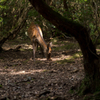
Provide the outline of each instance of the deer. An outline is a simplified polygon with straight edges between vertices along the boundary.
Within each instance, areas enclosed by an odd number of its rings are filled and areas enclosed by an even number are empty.
[[[44,39],[43,38],[43,34],[41,29],[39,25],[35,24],[33,23],[35,22],[32,22],[29,27],[27,33],[28,31],[28,35],[31,41],[33,49],[33,57],[32,57],[35,62],[35,55],[38,45],[40,45],[41,50],[43,57],[46,57],[48,61],[49,61],[53,60],[51,58],[51,49],[52,43],[51,42],[47,45]]]

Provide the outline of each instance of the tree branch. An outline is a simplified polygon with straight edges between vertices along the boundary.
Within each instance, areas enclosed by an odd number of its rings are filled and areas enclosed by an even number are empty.
[[[34,7],[43,17],[49,21],[59,29],[64,32],[65,32],[75,37],[75,38],[78,42],[81,48],[83,55],[84,59],[89,62],[94,59],[92,59],[93,58],[97,58],[96,50],[89,36],[89,31],[88,33],[87,28],[78,23],[77,23],[66,18],[65,18],[58,13],[53,10],[47,5],[46,4],[43,0],[29,0],[30,2]]]
[[[74,36],[75,36],[74,32],[72,31],[76,31],[76,27],[77,28],[81,29],[77,31],[80,31],[81,31],[85,29],[85,30],[87,29],[78,23],[72,21],[63,17],[58,13],[54,11],[48,6],[46,4],[43,0],[29,0],[34,7],[43,17],[49,21],[59,29],[63,31],[64,32],[66,32]],[[76,33],[78,34],[79,32]]]

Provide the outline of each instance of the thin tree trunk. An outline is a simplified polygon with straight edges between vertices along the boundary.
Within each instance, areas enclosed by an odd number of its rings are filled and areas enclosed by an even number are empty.
[[[26,21],[26,17],[29,10],[33,8],[34,7],[30,6],[28,7],[24,9],[23,9],[21,17],[20,16],[17,22],[18,23],[17,28],[16,27],[13,31],[12,29],[12,33],[11,31],[8,36],[3,38],[4,39],[0,40],[0,53],[3,49],[2,48],[3,45],[9,38],[14,36],[14,37],[18,36],[16,35],[19,34],[20,31],[23,27]]]

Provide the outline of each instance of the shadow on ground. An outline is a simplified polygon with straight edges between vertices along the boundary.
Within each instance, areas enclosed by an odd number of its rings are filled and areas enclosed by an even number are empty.
[[[77,57],[73,57],[78,51],[71,50],[70,49],[68,53],[66,50],[60,51],[61,50],[55,51],[57,50],[53,49],[52,54],[52,61],[46,61],[46,58],[42,58],[42,57],[38,52],[36,53],[37,57],[36,56],[36,61],[34,62],[30,59],[32,56],[32,49],[30,48],[24,50],[21,44],[21,46],[20,50],[10,49],[7,51],[3,51],[0,55],[0,99],[3,100],[75,100],[77,99],[77,95],[72,91],[75,89],[75,85],[77,84],[83,79],[84,75],[84,70],[82,64],[82,60],[81,56]]]

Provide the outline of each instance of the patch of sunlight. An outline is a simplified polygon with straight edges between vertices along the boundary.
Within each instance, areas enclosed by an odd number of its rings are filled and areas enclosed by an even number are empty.
[[[69,60],[73,58],[71,57],[73,56],[69,55],[64,59]]]
[[[10,72],[10,74],[14,75],[18,75],[21,74],[19,75],[29,74],[33,74],[37,72],[39,73],[44,72],[45,69],[39,69],[41,70],[36,70],[26,71],[22,70],[24,71],[14,72],[15,71]]]
[[[65,41],[63,42],[68,43],[70,41]]]
[[[99,52],[100,52],[100,49],[95,49]]]
[[[48,59],[44,58],[37,58],[38,61],[46,61]]]
[[[20,51],[25,51],[25,49],[21,48]]]
[[[58,40],[58,38],[54,38],[51,40],[53,44],[56,44]]]
[[[24,49],[32,49],[32,45],[30,45],[26,43],[24,44],[20,44],[23,50]]]
[[[5,71],[2,69],[0,69],[0,75],[6,75],[4,74],[9,75],[7,74],[16,75],[21,75],[30,74],[34,74],[38,72],[39,73],[45,72],[47,70],[45,69],[33,70],[27,71],[23,70],[21,71],[17,71],[17,72],[13,70],[9,69],[5,70]]]
[[[82,56],[81,54],[77,53],[73,55],[66,58],[64,59],[68,60],[73,59],[73,60]]]
[[[82,55],[78,53],[75,54],[71,57],[75,59],[76,58],[78,58]]]
[[[52,61],[55,61],[60,64],[69,63],[75,63],[75,59],[78,58],[80,58],[82,55],[82,53],[76,53],[72,55],[63,56],[62,54],[62,57],[58,58],[53,58]]]
[[[74,63],[76,62],[72,59],[66,60],[68,59],[64,59],[64,60],[57,61],[58,64],[62,64],[69,63]]]
[[[5,44],[3,45],[3,49],[7,50],[11,49],[15,49],[20,45],[21,46],[20,50],[23,51],[26,49],[32,49],[32,45],[30,45],[26,43],[22,44],[20,44],[14,45],[10,44],[9,46],[9,44]]]
[[[53,58],[55,57],[51,58],[53,62],[54,61],[60,61],[62,59],[58,57]]]

